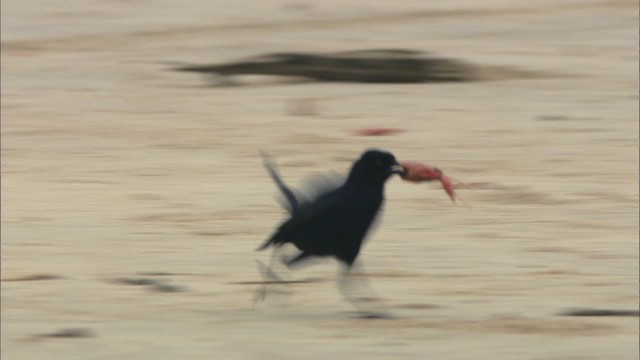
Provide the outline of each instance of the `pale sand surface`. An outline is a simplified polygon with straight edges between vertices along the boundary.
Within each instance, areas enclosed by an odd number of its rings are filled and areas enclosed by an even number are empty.
[[[638,309],[638,10],[636,1],[416,1],[250,2],[81,0],[24,2],[12,0],[2,2],[2,359],[638,359],[638,317],[563,317],[557,313],[570,308]],[[261,148],[277,156],[284,177],[293,185],[313,171],[344,170],[367,147],[389,148],[401,160],[415,160],[437,165],[459,180],[500,183],[500,189],[459,190],[461,201],[454,206],[437,185],[413,185],[394,179],[388,185],[384,220],[362,254],[374,288],[397,317],[383,320],[358,319],[335,289],[336,266],[330,261],[294,273],[292,278],[322,281],[291,285],[294,295],[269,299],[252,309],[251,299],[260,276],[254,262],[269,255],[252,251],[285,215],[274,200],[275,189],[261,165],[258,152]],[[197,75],[168,72],[166,62],[220,62],[273,51],[336,51],[371,48],[402,48],[428,51],[489,65],[512,66],[546,75],[535,78],[452,84],[391,85],[296,83],[251,78],[244,86],[211,88]],[[156,293],[148,287],[114,283],[114,278],[158,278],[185,291]],[[346,130],[370,126],[399,127],[409,132],[387,137],[356,137]],[[91,332],[87,338],[39,338],[35,335],[80,327]],[[305,98],[315,105],[316,116],[291,115],[291,107]],[[27,281],[32,275],[52,275],[60,278]]]

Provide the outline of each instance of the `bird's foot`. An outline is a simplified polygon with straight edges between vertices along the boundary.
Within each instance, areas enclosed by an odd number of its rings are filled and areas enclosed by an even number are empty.
[[[273,270],[269,266],[258,260],[256,260],[257,265],[258,263],[258,268],[261,273],[262,276],[265,281],[274,282],[284,282],[284,281],[281,276],[280,276]]]
[[[253,307],[255,307],[257,303],[265,300],[266,298],[267,291],[266,286],[263,285],[255,294],[253,298]]]
[[[253,298],[253,306],[255,307],[257,303],[266,300],[267,293],[271,294],[290,295],[293,291],[285,288],[287,281],[280,276],[267,265],[260,261],[256,261],[258,265],[258,268],[263,278],[263,284],[256,292]]]

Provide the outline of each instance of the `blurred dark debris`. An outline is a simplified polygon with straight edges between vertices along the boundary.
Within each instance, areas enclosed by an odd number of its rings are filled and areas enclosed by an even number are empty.
[[[236,285],[255,285],[278,284],[284,284],[288,285],[316,283],[329,281],[328,279],[314,278],[307,278],[309,279],[291,280],[272,280],[250,281],[240,281],[230,282],[227,284]]]
[[[117,278],[111,281],[114,283],[126,285],[139,286],[147,286],[149,290],[160,292],[183,292],[187,290],[182,286],[177,285],[169,284],[165,281],[151,278],[139,277],[133,278]]]
[[[350,131],[353,135],[362,136],[382,136],[393,135],[406,132],[406,129],[396,128],[363,128],[359,129],[355,129]]]
[[[396,319],[396,317],[389,313],[385,312],[359,312],[354,315],[354,318],[359,319],[375,320],[379,319],[383,320],[390,319]]]
[[[414,310],[435,309],[440,309],[446,307],[442,305],[432,304],[412,303],[408,303],[406,304],[399,304],[394,307],[400,309]]]
[[[550,115],[540,115],[535,117],[536,120],[545,121],[576,121],[574,120],[583,121],[591,121],[604,120],[603,118],[593,117],[573,117],[562,115],[548,114]]]
[[[4,278],[0,281],[6,282],[17,281],[31,281],[52,280],[63,279],[64,277],[59,275],[49,274],[32,274],[34,275],[29,275],[12,278]]]
[[[91,330],[86,328],[64,328],[51,333],[38,334],[33,337],[37,338],[41,338],[39,339],[46,338],[87,338],[96,337],[95,333]]]
[[[411,83],[434,82],[460,82],[480,80],[478,67],[468,62],[455,59],[434,56],[430,54],[417,51],[397,49],[375,49],[373,50],[350,51],[321,54],[317,53],[273,53],[221,64],[186,65],[173,68],[174,71],[193,72],[217,76],[217,84],[230,82],[229,77],[235,75],[264,75],[287,76],[323,81],[359,82],[364,83]],[[301,110],[313,112],[307,105]]]
[[[190,274],[181,273],[161,272],[139,272],[136,274],[143,276],[175,276],[184,275],[188,275]]]
[[[118,278],[114,280],[114,283],[122,284],[126,285],[143,286],[152,285],[156,285],[158,282],[158,280],[147,278]]]
[[[590,309],[586,308],[584,309],[571,309],[565,310],[560,312],[559,315],[564,316],[587,317],[636,317],[640,316],[640,310],[629,310],[607,309]]]
[[[185,288],[181,286],[177,285],[167,284],[160,283],[162,284],[156,284],[151,287],[150,290],[158,292],[165,292],[169,293],[180,292],[184,292]]]

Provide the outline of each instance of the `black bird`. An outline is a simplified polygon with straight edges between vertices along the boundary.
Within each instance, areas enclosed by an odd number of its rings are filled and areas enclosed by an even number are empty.
[[[291,215],[276,230],[257,250],[262,250],[275,246],[274,256],[281,246],[289,243],[296,246],[300,252],[291,257],[282,257],[282,262],[289,268],[313,257],[334,257],[346,267],[339,285],[344,296],[354,304],[356,299],[350,296],[349,291],[351,282],[350,271],[354,264],[364,241],[384,201],[384,184],[393,174],[403,174],[404,170],[391,153],[379,150],[367,150],[353,165],[348,176],[344,182],[338,185],[325,182],[315,186],[315,194],[306,198],[287,187],[278,174],[273,163],[267,155],[263,154],[265,166],[286,199],[285,207]],[[264,274],[276,281],[280,278],[269,268],[265,266]],[[264,298],[266,291],[264,287],[260,296]]]

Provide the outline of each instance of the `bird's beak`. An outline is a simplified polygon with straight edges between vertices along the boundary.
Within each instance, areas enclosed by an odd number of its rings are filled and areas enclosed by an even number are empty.
[[[397,174],[403,177],[406,171],[404,167],[402,165],[398,164],[395,164],[391,166],[391,170],[393,174]]]

